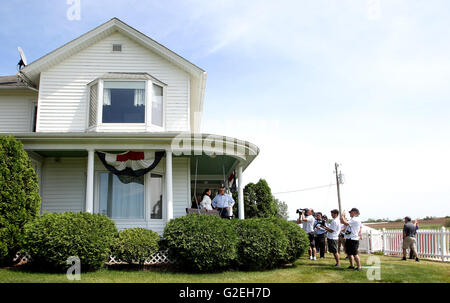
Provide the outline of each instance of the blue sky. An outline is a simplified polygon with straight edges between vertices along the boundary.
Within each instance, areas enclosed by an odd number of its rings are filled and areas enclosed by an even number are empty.
[[[17,46],[21,46],[31,62],[113,17],[117,17],[206,70],[208,74],[202,131],[233,136],[251,141],[261,147],[261,153],[245,174],[247,182],[255,182],[261,177],[267,179],[274,193],[328,184],[332,181],[334,161],[340,162],[346,178],[342,191],[343,208],[359,207],[362,218],[397,218],[407,215],[414,217],[450,215],[450,101],[450,22],[448,1],[379,0],[329,1],[213,1],[123,1],[81,0],[81,20],[69,21],[65,15],[69,6],[65,0],[43,1],[5,1],[0,8],[0,75],[15,74],[18,60]],[[328,211],[336,206],[335,187],[276,196],[287,202],[292,218],[297,207],[313,207],[317,210]]]

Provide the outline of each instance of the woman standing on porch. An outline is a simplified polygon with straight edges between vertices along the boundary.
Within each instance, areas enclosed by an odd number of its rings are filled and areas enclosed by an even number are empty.
[[[211,190],[209,189],[205,189],[202,195],[202,200],[200,203],[200,208],[202,209],[206,209],[207,211],[212,210],[212,204],[210,196],[211,196]]]

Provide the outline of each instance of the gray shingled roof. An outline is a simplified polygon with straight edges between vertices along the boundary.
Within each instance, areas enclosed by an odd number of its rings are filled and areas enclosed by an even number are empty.
[[[17,75],[13,75],[11,76],[0,76],[0,88],[24,88],[33,87],[29,85],[18,76]]]

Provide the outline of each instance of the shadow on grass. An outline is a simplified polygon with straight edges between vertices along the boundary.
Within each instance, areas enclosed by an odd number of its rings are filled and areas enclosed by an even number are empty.
[[[176,266],[175,266],[171,264],[161,264],[149,265],[129,264],[113,264],[109,265],[105,265],[107,270],[115,271],[136,272],[149,271],[154,272],[179,273],[179,271]]]

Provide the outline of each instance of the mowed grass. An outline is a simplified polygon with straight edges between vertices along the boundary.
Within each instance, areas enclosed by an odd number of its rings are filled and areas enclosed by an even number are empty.
[[[17,268],[11,269],[0,269],[0,283],[118,283],[242,283],[309,283],[313,282],[334,283],[376,282],[423,283],[450,283],[450,264],[423,260],[418,263],[412,260],[402,261],[397,257],[378,256],[381,262],[381,281],[371,281],[367,279],[367,269],[357,272],[347,269],[348,261],[342,260],[342,268],[333,268],[334,262],[331,255],[327,254],[326,259],[311,261],[303,257],[296,262],[293,267],[257,272],[228,271],[219,273],[202,274],[182,273],[167,269],[149,270],[130,270],[104,269],[94,272],[81,274],[81,281],[68,281],[65,274],[38,273],[26,271]],[[368,255],[361,255],[363,266],[367,266]]]

